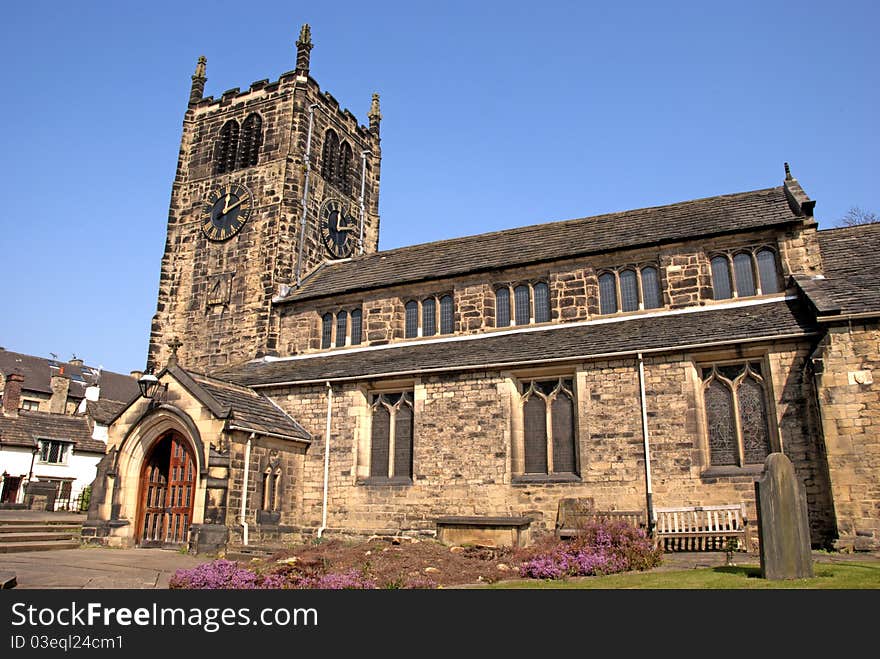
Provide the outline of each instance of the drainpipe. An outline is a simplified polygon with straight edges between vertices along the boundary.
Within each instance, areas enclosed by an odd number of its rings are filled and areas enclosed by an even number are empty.
[[[304,185],[302,203],[302,212],[298,252],[295,276],[297,288],[301,283],[301,266],[303,255],[305,232],[307,217],[309,186],[309,176],[311,168],[310,161],[310,152],[315,110],[318,106],[316,103],[309,106],[309,121],[305,159]]]
[[[646,399],[643,358],[641,352],[637,353],[638,365],[642,430],[644,445],[646,485],[647,518],[648,532],[651,533],[653,525],[653,499],[650,456],[648,424],[646,405]]]
[[[366,172],[367,156],[372,154],[368,149],[361,152],[362,164],[362,175],[360,197],[360,214],[359,223],[360,227],[359,240],[359,254],[363,256],[364,250],[364,225],[365,207],[364,203],[365,193],[365,178]]]
[[[249,470],[252,441],[256,434],[252,432],[247,441],[245,448],[243,481],[241,503],[241,524],[243,528],[243,543],[246,547],[249,543],[249,527],[246,520],[247,502],[247,493]]]
[[[325,437],[324,458],[323,489],[322,516],[322,523],[317,533],[317,537],[320,539],[327,526],[327,511],[328,493],[330,436],[331,426],[331,410],[333,393],[331,384],[327,381],[326,384],[328,394],[327,399],[327,407]]]

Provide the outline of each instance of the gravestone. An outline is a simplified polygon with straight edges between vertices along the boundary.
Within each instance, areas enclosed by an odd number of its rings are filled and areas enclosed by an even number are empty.
[[[813,569],[805,489],[803,484],[798,480],[790,459],[782,453],[771,453],[765,461],[763,474],[755,483],[756,503],[758,515],[758,527],[760,542],[760,560],[762,577],[770,580],[809,578],[813,576]]]

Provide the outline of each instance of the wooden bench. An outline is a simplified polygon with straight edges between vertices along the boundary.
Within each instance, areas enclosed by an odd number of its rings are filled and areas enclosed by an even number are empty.
[[[744,503],[727,505],[655,508],[653,535],[655,546],[667,551],[693,551],[728,550],[728,541],[734,540],[738,549],[749,552],[751,545],[751,533]]]
[[[559,500],[555,530],[557,538],[564,539],[578,535],[589,521],[622,521],[636,528],[645,528],[645,516],[643,511],[636,510],[610,511],[594,510],[592,506],[592,499],[572,498],[563,498]]]

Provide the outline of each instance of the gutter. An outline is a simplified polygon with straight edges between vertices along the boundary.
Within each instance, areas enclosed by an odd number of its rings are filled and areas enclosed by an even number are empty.
[[[257,431],[251,428],[231,424],[226,427],[230,430],[237,430],[245,432],[250,432],[253,437],[256,433],[262,436],[272,437],[307,444],[311,444],[311,439],[302,438],[298,437],[265,431],[261,430]]]
[[[817,322],[824,323],[833,322],[843,320],[859,320],[880,317],[880,312],[862,312],[858,313],[818,316],[816,318]]]

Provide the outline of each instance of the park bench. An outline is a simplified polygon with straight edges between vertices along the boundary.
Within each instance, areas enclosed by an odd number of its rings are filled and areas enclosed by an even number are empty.
[[[729,550],[729,541],[734,541],[738,550],[749,551],[751,547],[751,533],[744,504],[681,507],[654,508],[654,522],[653,535],[655,546],[666,551],[690,551]]]
[[[622,521],[636,528],[645,528],[645,516],[643,511],[637,510],[607,511],[592,509],[592,499],[576,498],[561,498],[558,504],[555,532],[559,539],[564,539],[576,536],[589,521]]]

